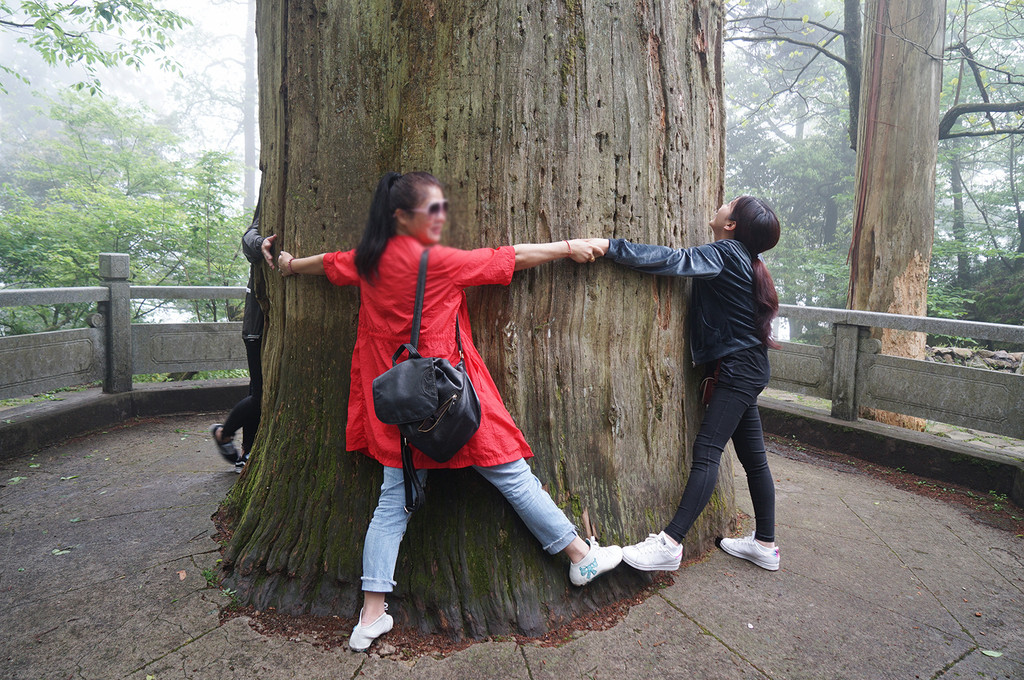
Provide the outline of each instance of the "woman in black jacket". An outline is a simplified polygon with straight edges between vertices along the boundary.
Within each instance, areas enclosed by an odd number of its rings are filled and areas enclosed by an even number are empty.
[[[222,456],[229,462],[235,465],[236,472],[241,472],[248,458],[261,417],[262,383],[261,346],[264,321],[264,314],[253,293],[255,267],[264,260],[273,268],[272,245],[276,235],[265,238],[259,234],[259,206],[257,206],[252,222],[242,237],[242,252],[250,264],[250,271],[246,292],[242,331],[250,378],[249,394],[235,405],[224,424],[217,423],[210,427],[210,433]],[[232,439],[239,428],[243,429],[242,448],[238,449]]]
[[[746,473],[755,513],[756,529],[752,535],[739,539],[723,538],[719,546],[729,554],[748,560],[767,570],[779,569],[779,552],[774,541],[774,484],[767,461],[760,418],[755,401],[771,377],[766,349],[779,347],[771,337],[771,322],[778,310],[778,296],[770,274],[759,254],[776,246],[780,235],[779,220],[769,205],[761,199],[743,195],[720,208],[710,222],[715,242],[687,249],[629,243],[619,238],[601,242],[608,245],[605,257],[643,273],[693,278],[693,290],[689,322],[694,365],[705,364],[718,379],[694,443],[692,469],[675,515],[661,534],[652,534],[643,542],[623,548],[623,561],[640,570],[676,570],[680,564],[683,538],[709,501],[717,481],[719,462],[725,445],[731,437],[738,457]]]

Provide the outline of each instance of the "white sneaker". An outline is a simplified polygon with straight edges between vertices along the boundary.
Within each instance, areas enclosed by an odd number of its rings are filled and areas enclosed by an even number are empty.
[[[365,626],[362,623],[362,610],[360,610],[359,621],[352,631],[348,643],[351,650],[355,652],[365,652],[376,638],[390,631],[393,626],[393,617],[386,613],[387,603],[384,604],[385,612],[380,615],[373,623]]]
[[[623,560],[633,568],[643,571],[672,571],[679,568],[682,555],[682,546],[673,544],[666,533],[662,532],[656,535],[651,533],[645,541],[622,549]]]
[[[586,585],[599,575],[616,567],[622,561],[622,549],[616,545],[601,547],[594,536],[589,539],[585,539],[590,548],[586,556],[577,563],[572,563],[569,568],[569,574],[571,583],[576,586]]]
[[[722,550],[733,556],[750,561],[763,569],[774,571],[779,569],[780,559],[778,547],[770,548],[765,547],[756,541],[753,534],[740,538],[722,538],[719,545]]]

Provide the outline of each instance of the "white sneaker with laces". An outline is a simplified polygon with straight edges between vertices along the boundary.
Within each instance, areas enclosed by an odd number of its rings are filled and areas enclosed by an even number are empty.
[[[384,604],[385,612],[380,615],[373,623],[364,626],[362,623],[362,610],[360,610],[359,621],[350,634],[349,645],[350,649],[355,652],[365,652],[376,638],[390,631],[393,626],[393,617],[387,614],[387,603]]]
[[[601,547],[594,536],[589,539],[585,539],[590,548],[586,556],[577,563],[572,563],[569,568],[569,574],[571,583],[576,586],[586,585],[599,575],[616,567],[622,561],[622,549],[616,545]]]
[[[650,534],[644,542],[622,548],[623,560],[633,568],[643,571],[672,571],[678,569],[681,563],[682,545],[675,545],[664,531],[658,534]]]
[[[736,557],[750,561],[762,568],[771,571],[778,570],[780,565],[779,547],[767,548],[756,541],[753,534],[740,538],[722,538],[718,546],[725,552]]]

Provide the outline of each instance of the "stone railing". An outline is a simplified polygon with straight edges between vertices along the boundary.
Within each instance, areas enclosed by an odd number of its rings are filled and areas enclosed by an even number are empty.
[[[133,375],[208,370],[245,369],[247,365],[241,334],[241,322],[131,324],[131,299],[243,299],[245,287],[197,287],[133,286],[129,284],[129,256],[124,254],[101,254],[99,264],[102,286],[77,288],[0,290],[0,307],[97,302],[98,311],[88,317],[89,328],[0,337],[0,398],[19,397],[102,380],[104,392],[117,393],[131,391]]]
[[[848,421],[856,420],[860,407],[874,408],[1024,440],[1024,375],[929,361],[908,359],[880,354],[880,342],[870,337],[871,328],[885,328],[1005,343],[1024,346],[1024,327],[858,311],[781,305],[780,316],[807,322],[831,324],[832,332],[821,346],[784,342],[782,349],[771,351],[772,387],[831,400],[831,416]]]
[[[821,346],[784,342],[782,349],[770,351],[773,388],[830,399],[833,418],[855,421],[860,407],[877,408],[1024,440],[1024,375],[882,355],[877,341],[869,338],[871,328],[887,328],[1024,345],[1024,327],[843,310],[782,305],[779,316],[810,322],[831,324],[832,332]],[[129,320],[131,299],[239,299],[245,296],[243,287],[187,287],[131,286],[128,282],[128,255],[104,254],[100,256],[101,287],[0,291],[0,307],[95,301],[100,311],[89,318],[90,328],[0,338],[0,398],[23,396],[102,379],[105,392],[118,393],[132,390],[132,376],[138,374],[246,368],[239,323],[133,324]]]

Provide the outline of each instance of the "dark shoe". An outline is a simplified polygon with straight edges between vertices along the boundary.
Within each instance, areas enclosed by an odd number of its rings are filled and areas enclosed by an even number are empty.
[[[219,442],[216,434],[217,430],[223,428],[223,424],[213,424],[209,429],[210,435],[218,449],[218,452],[230,463],[234,464],[238,463],[241,457],[233,441],[229,440],[223,443]]]

